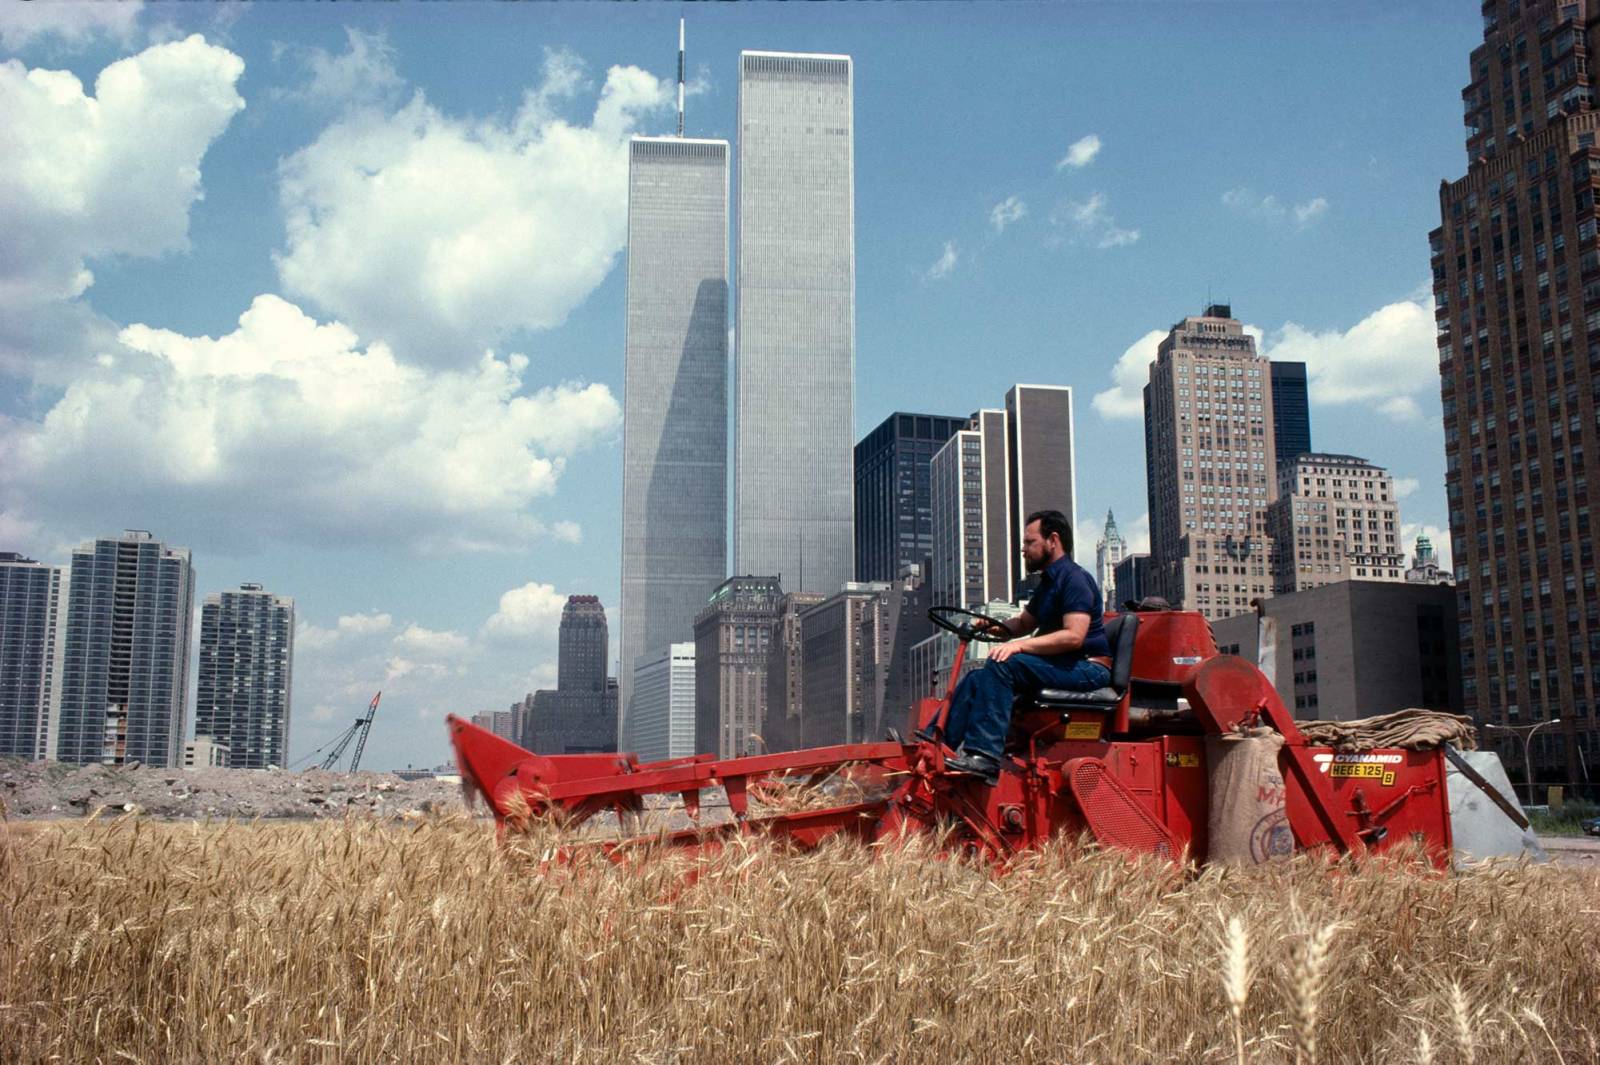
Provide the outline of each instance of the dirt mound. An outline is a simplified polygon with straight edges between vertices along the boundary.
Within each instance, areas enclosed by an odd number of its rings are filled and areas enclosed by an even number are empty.
[[[9,819],[67,818],[86,815],[104,807],[106,813],[134,812],[160,819],[238,818],[337,819],[353,813],[389,819],[463,809],[460,785],[435,779],[404,780],[394,774],[379,772],[338,773],[316,769],[300,772],[243,770],[210,768],[189,770],[138,766],[79,766],[0,759],[0,807]]]

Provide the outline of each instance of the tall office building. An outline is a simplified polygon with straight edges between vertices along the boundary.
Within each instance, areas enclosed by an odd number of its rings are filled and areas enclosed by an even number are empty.
[[[1441,226],[1430,234],[1446,455],[1447,498],[1455,569],[1465,708],[1482,724],[1524,725],[1561,718],[1561,725],[1535,734],[1531,748],[1537,780],[1583,780],[1583,751],[1592,767],[1600,750],[1595,711],[1600,694],[1600,618],[1588,479],[1598,449],[1595,388],[1600,385],[1600,257],[1594,187],[1600,182],[1595,66],[1588,59],[1600,45],[1600,11],[1592,0],[1483,2],[1484,42],[1470,54],[1469,82],[1463,90],[1468,174],[1440,187]],[[1490,731],[1485,739],[1508,744],[1507,734]]]
[[[935,455],[930,464],[930,498],[932,514],[932,563],[928,581],[930,604],[971,609],[989,601],[1011,599],[1013,524],[1011,506],[1006,412],[999,410],[982,410],[971,419],[968,428],[958,431]]]
[[[680,758],[700,753],[695,749],[695,645],[691,642],[681,642],[640,657],[633,671],[634,711],[631,716],[629,749],[637,754],[641,762]]]
[[[905,574],[910,566],[926,566],[932,550],[930,466],[934,454],[968,421],[964,418],[896,412],[855,445],[854,461],[855,491],[855,580],[860,581],[893,581]]]
[[[1114,518],[1112,511],[1108,509],[1103,534],[1096,544],[1096,567],[1095,574],[1105,605],[1114,609],[1117,599],[1115,572],[1116,568],[1127,554],[1127,542],[1121,535]]]
[[[695,616],[727,573],[727,409],[729,144],[725,141],[635,136],[630,145],[623,449],[620,706],[625,730],[633,663],[639,656],[690,637]]]
[[[1268,531],[1273,543],[1274,594],[1283,595],[1345,580],[1404,581],[1405,557],[1399,541],[1400,516],[1390,472],[1354,455],[1302,453],[1288,463],[1279,463],[1277,498],[1268,508]]]
[[[618,750],[617,683],[608,676],[608,624],[603,606],[594,595],[570,595],[563,609],[558,635],[557,689],[534,692],[531,714],[525,714],[522,725],[526,749],[549,754],[606,752]],[[514,714],[506,712],[505,730],[510,731],[514,724]]]
[[[266,592],[261,585],[248,583],[235,590],[208,594],[202,604],[195,733],[227,748],[230,768],[263,769],[286,766],[289,741],[294,635],[294,600]]]
[[[1266,508],[1275,497],[1275,452],[1269,366],[1227,305],[1211,305],[1202,316],[1183,318],[1160,344],[1144,393],[1148,496],[1151,519],[1152,593],[1215,620],[1247,610],[1253,599],[1266,597],[1272,591],[1271,546],[1266,530]]]
[[[818,593],[789,593],[782,596],[776,609],[768,642],[763,737],[770,751],[798,749],[803,746],[797,725],[803,711],[803,670],[801,618],[806,611],[829,598]]]
[[[38,761],[54,757],[56,727],[58,720],[66,603],[64,592],[67,576],[64,568],[45,565],[12,552],[0,552],[0,755]]]
[[[1076,530],[1075,457],[1072,389],[1067,386],[1016,384],[1004,397],[1007,423],[1012,529],[1013,600],[1030,594],[1035,581],[1026,571],[1021,547],[1023,527],[1028,514],[1047,509],[1060,510]]]
[[[1146,552],[1126,555],[1114,570],[1114,594],[1113,605],[1119,610],[1128,602],[1137,602],[1150,594],[1150,556]]]
[[[1270,365],[1270,381],[1274,414],[1273,433],[1277,465],[1281,470],[1301,454],[1312,450],[1306,364],[1302,362],[1288,362],[1272,361]]]
[[[773,627],[785,598],[776,577],[741,576],[728,579],[716,590],[695,623],[696,753],[715,753],[724,758],[746,755],[759,747],[755,739],[766,717],[768,651]]]
[[[854,556],[852,468],[854,337],[853,76],[850,57],[745,51],[740,58],[735,423],[734,573],[776,574],[791,591],[836,592],[852,576]]]
[[[140,762],[152,766],[180,766],[184,739],[194,577],[189,550],[165,545],[144,531],[128,531],[120,537],[85,542],[72,552],[57,748],[58,760],[73,764]]]

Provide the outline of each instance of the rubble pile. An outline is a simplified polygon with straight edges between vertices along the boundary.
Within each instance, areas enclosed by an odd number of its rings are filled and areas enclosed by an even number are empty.
[[[142,766],[79,766],[0,759],[0,813],[11,819],[72,818],[100,811],[106,814],[134,813],[161,819],[239,818],[336,819],[352,814],[384,819],[413,817],[465,810],[460,784],[431,778],[405,780],[391,773],[305,771],[159,768]]]

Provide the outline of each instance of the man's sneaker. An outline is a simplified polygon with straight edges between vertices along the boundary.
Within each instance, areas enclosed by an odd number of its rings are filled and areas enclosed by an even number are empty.
[[[964,748],[954,756],[945,759],[944,763],[946,771],[958,775],[974,777],[981,779],[990,786],[997,785],[1001,766],[998,760],[984,752],[968,751]]]

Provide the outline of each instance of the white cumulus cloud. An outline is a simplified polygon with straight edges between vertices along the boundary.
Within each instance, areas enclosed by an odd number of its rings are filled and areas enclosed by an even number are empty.
[[[1414,494],[1420,487],[1420,479],[1413,477],[1396,477],[1394,481],[1394,491],[1396,499],[1404,499]]]
[[[1057,163],[1056,169],[1081,169],[1093,161],[1100,151],[1102,146],[1100,138],[1094,134],[1089,134],[1071,144],[1063,158]]]
[[[394,645],[403,651],[423,657],[448,659],[458,657],[470,649],[470,641],[464,635],[451,631],[432,630],[413,623],[393,638]]]
[[[234,87],[245,69],[241,58],[196,36],[155,46],[103,68],[90,95],[71,72],[28,68],[15,59],[0,64],[0,244],[0,317],[27,313],[28,306],[80,296],[94,282],[89,260],[113,255],[156,256],[187,247],[189,210],[201,196],[201,158],[245,103]]]
[[[570,55],[547,56],[544,82],[509,120],[454,118],[431,105],[420,92],[392,114],[370,107],[351,111],[280,165],[280,191],[288,242],[276,263],[285,290],[339,316],[368,337],[387,342],[404,356],[445,365],[470,361],[489,343],[515,329],[543,329],[558,325],[610,272],[626,240],[627,138],[670,97],[665,83],[637,67],[611,67],[587,124],[575,124],[557,115],[558,106],[583,88],[581,66]]]
[[[495,637],[521,639],[554,636],[566,601],[566,596],[557,592],[553,585],[546,583],[530,582],[520,587],[509,590],[501,595],[497,611],[484,624],[484,633]]]
[[[928,268],[926,275],[928,280],[940,280],[948,277],[954,269],[959,258],[959,254],[953,242],[945,241],[940,257]]]
[[[531,508],[555,490],[568,454],[613,437],[620,421],[620,405],[604,385],[569,383],[522,395],[526,358],[484,356],[471,370],[435,371],[404,365],[381,342],[360,348],[355,334],[340,323],[319,323],[282,298],[261,295],[226,336],[194,338],[138,324],[122,330],[120,350],[81,374],[40,422],[0,421],[0,507],[30,520],[55,520],[68,527],[100,521],[105,513],[189,515],[197,533],[236,544],[243,538],[396,543],[426,550],[512,547],[547,532]]]
[[[376,106],[394,102],[404,90],[405,84],[395,68],[396,52],[384,35],[371,33],[346,26],[347,50],[336,55],[318,47],[301,51],[289,50],[289,54],[305,67],[305,80],[301,85],[275,90],[274,96],[320,109],[338,109],[355,106]]]
[[[1027,212],[1026,204],[1017,196],[1012,195],[998,203],[992,208],[990,215],[990,222],[997,233],[1003,232],[1006,227],[1026,216]]]

